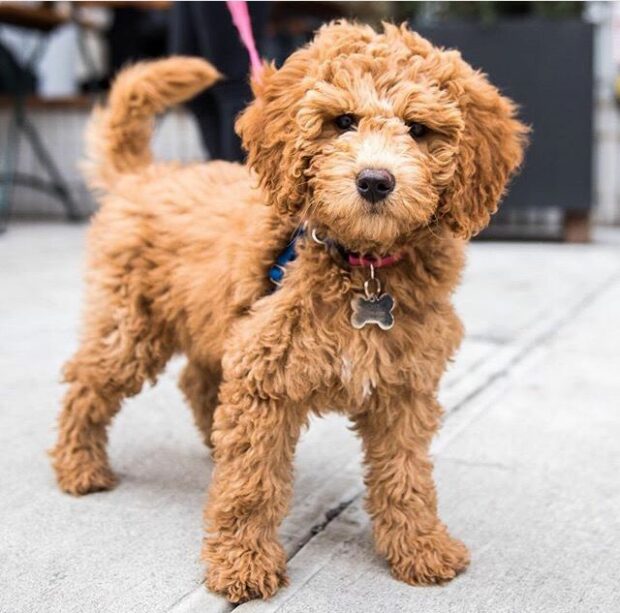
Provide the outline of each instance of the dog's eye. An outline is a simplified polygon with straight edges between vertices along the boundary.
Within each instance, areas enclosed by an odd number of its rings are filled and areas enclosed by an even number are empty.
[[[409,124],[409,126],[411,136],[416,139],[420,138],[424,136],[428,133],[428,129],[425,125],[418,122],[413,122]]]
[[[349,114],[338,115],[334,120],[334,122],[338,129],[342,131],[347,131],[352,129],[356,124],[356,119],[353,115]]]

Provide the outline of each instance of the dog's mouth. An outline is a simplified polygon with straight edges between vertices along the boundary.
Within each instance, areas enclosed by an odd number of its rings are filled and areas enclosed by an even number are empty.
[[[316,242],[325,242],[340,246],[342,251],[365,254],[386,254],[395,248],[406,244],[409,232],[403,233],[397,221],[393,218],[389,218],[378,212],[369,211],[366,213],[362,213],[357,220],[330,220],[329,224],[318,218],[308,220],[308,226],[314,233]]]
[[[401,200],[397,192],[377,203],[369,202],[361,198],[351,198],[349,206],[343,206],[343,200],[335,196],[326,201],[322,198],[307,209],[306,220],[311,228],[316,228],[320,235],[340,244],[350,251],[362,253],[372,253],[385,254],[396,248],[400,248],[410,242],[413,237],[431,226],[436,208],[428,206],[423,207],[413,203],[408,205]]]

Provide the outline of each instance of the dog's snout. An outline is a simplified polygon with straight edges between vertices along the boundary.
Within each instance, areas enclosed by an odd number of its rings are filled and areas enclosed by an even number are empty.
[[[394,190],[395,184],[395,178],[389,171],[382,169],[364,169],[356,176],[356,186],[359,193],[364,199],[374,204],[384,199]]]

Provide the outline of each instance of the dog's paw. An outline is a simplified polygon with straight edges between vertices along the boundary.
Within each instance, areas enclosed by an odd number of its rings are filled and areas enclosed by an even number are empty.
[[[58,484],[62,491],[77,496],[111,489],[116,485],[117,479],[106,460],[92,458],[91,454],[84,451],[76,452],[69,454],[54,450],[51,454]]]
[[[232,603],[240,603],[257,598],[267,599],[275,594],[279,588],[288,585],[288,580],[286,576],[285,555],[280,546],[275,544],[267,549],[258,550],[245,547],[232,547],[212,542],[207,542],[204,556],[209,562],[206,580],[206,584],[209,589],[224,596]]]
[[[467,548],[462,542],[451,537],[444,528],[437,531],[415,539],[408,549],[410,553],[391,564],[392,574],[398,579],[412,585],[428,585],[444,583],[451,580],[468,566],[470,558]]]

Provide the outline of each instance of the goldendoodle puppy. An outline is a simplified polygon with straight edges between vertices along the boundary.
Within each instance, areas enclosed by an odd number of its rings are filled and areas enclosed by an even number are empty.
[[[106,455],[106,430],[124,398],[138,393],[146,380],[153,381],[175,351],[189,359],[181,383],[206,443],[212,444],[215,467],[205,515],[207,535],[202,556],[208,564],[207,585],[234,602],[272,595],[286,581],[284,552],[276,535],[291,496],[293,450],[310,413],[334,410],[348,414],[364,443],[368,501],[377,547],[398,579],[417,585],[448,581],[468,564],[468,552],[439,519],[428,447],[442,416],[435,394],[444,368],[462,339],[462,328],[450,302],[459,278],[466,240],[487,224],[522,157],[526,129],[516,118],[514,105],[452,51],[437,48],[404,26],[385,25],[383,32],[341,21],[322,28],[312,43],[293,54],[279,71],[268,65],[254,85],[255,99],[238,119],[237,128],[248,154],[248,167],[222,162],[185,166],[152,162],[149,146],[153,116],[216,81],[218,73],[199,59],[175,58],[129,67],[115,82],[107,108],[96,113],[90,135],[92,183],[106,191],[88,237],[89,259],[84,327],[80,347],[64,370],[68,385],[53,462],[61,489],[76,495],[109,488],[116,482]]]

